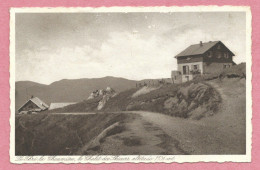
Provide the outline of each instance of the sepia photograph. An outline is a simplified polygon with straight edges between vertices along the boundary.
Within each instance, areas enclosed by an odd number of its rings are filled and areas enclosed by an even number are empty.
[[[171,162],[218,161],[250,161],[251,147],[251,118],[252,114],[251,87],[251,20],[250,7],[213,7],[125,8],[121,8],[82,8],[78,9],[54,8],[16,8],[11,10],[11,57],[10,61],[11,107],[11,143],[10,147],[11,161],[20,163],[43,162],[50,163],[71,161],[72,162]]]

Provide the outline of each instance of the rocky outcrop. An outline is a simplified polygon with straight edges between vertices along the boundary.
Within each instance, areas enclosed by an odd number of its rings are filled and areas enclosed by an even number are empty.
[[[210,115],[214,112],[217,107],[217,106],[220,101],[220,97],[212,87],[206,84],[200,83],[193,83],[189,85],[190,86],[180,88],[176,96],[168,98],[164,103],[164,109],[169,113],[175,115],[179,113],[185,113],[184,117],[188,117],[192,119],[199,119],[208,115]]]
[[[92,99],[96,98],[100,96],[108,95],[115,94],[115,90],[110,87],[105,88],[107,89],[101,89],[93,91],[88,98],[88,99]]]
[[[97,109],[97,110],[101,110],[105,105],[108,100],[116,95],[116,93],[110,93],[112,94],[107,94],[103,95],[103,97],[99,102]]]
[[[167,114],[173,116],[195,119],[199,119],[206,116],[211,115],[215,112],[220,102],[220,97],[217,93],[210,85],[203,83],[191,83],[181,86],[175,86],[173,85],[168,87],[166,86],[149,92],[144,95],[140,95],[133,98],[133,95],[131,101],[127,104],[126,110],[144,110],[158,112]]]
[[[113,97],[117,94],[114,89],[110,88],[112,87],[108,87],[105,89],[101,89],[93,91],[88,98],[88,100],[93,99],[98,97],[102,97],[102,98],[99,102],[97,108],[97,110],[101,110],[105,105],[108,100]]]

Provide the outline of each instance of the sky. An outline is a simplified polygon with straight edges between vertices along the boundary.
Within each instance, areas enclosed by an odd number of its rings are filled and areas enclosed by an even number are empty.
[[[201,41],[205,42],[221,40],[235,55],[234,60],[237,64],[246,61],[246,22],[245,13],[241,12],[182,12],[158,13],[17,13],[15,21],[15,39],[16,81],[23,81],[27,80],[45,84],[49,84],[62,79],[95,78],[108,76],[121,77],[134,80],[138,80],[152,78],[169,78],[172,70],[177,69],[177,60],[173,57],[192,44],[197,44]]]

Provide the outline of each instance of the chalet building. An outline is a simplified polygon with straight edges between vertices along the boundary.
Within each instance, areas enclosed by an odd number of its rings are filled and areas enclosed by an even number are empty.
[[[32,95],[31,99],[30,99],[23,105],[18,109],[18,113],[30,113],[43,111],[48,109],[49,107],[49,106],[37,97],[33,97]]]
[[[236,56],[220,41],[210,41],[210,42],[195,44],[190,46],[183,51],[174,57],[177,59],[178,69],[178,70],[172,72],[171,76],[173,83],[180,83],[188,81],[193,79],[194,76],[204,74],[210,74],[219,72],[226,68],[232,67],[232,66],[236,64],[233,62],[233,56]]]

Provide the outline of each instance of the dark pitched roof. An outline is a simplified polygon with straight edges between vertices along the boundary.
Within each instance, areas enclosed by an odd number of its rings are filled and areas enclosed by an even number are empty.
[[[200,44],[197,44],[191,45],[183,51],[174,57],[177,58],[182,56],[186,56],[197,55],[204,54],[206,52],[214,46],[220,42],[221,43],[224,45],[221,41],[209,41],[211,42],[202,43],[202,47]],[[233,54],[231,51],[230,52]]]
[[[41,110],[45,110],[49,108],[49,106],[37,97],[34,97],[30,99],[23,105],[17,110],[19,110],[23,107],[30,101],[37,105]]]

